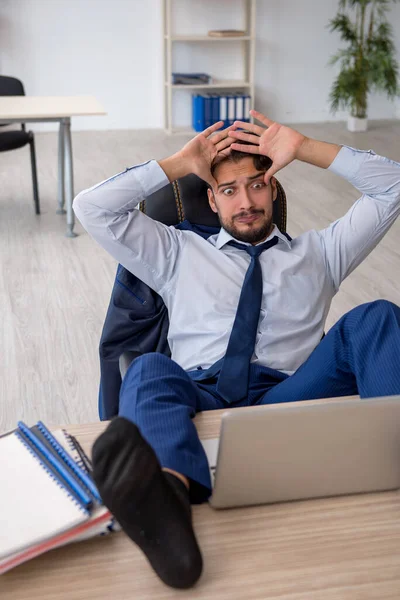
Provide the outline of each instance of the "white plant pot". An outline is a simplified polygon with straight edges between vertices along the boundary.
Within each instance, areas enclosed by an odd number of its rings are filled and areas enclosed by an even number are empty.
[[[347,127],[350,132],[363,132],[367,131],[368,126],[368,122],[367,118],[359,118],[348,115]]]

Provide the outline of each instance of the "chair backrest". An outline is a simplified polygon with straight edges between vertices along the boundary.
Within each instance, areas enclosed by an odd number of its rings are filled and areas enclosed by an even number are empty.
[[[4,76],[0,76],[0,96],[18,96],[25,95],[24,87],[22,83],[19,79],[12,77]]]
[[[207,184],[193,173],[173,182],[152,194],[140,203],[140,210],[152,218],[169,226],[175,225],[187,219],[193,224],[220,227],[218,215],[212,211],[209,205],[207,193]],[[282,233],[286,232],[287,215],[286,202],[286,196],[281,184],[277,181],[278,194],[273,209],[273,220]]]

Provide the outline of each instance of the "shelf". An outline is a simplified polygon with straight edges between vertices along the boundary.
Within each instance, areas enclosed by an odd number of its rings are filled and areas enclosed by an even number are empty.
[[[220,37],[204,35],[186,35],[168,36],[164,36],[166,40],[181,42],[213,42],[236,41],[249,41],[253,39],[252,36],[232,36]]]
[[[184,4],[186,22],[193,22],[195,4],[207,4],[196,0],[161,0],[163,17],[163,26],[160,34],[164,52],[163,79],[164,115],[164,130],[167,134],[180,135],[189,138],[197,134],[191,127],[192,120],[189,116],[193,95],[200,94],[211,96],[237,95],[250,97],[250,108],[253,108],[255,88],[254,81],[256,41],[256,8],[257,0],[239,0],[234,4],[243,5],[236,11],[239,19],[234,30],[227,37],[208,35],[211,30],[215,31],[222,26],[220,22],[207,19],[210,15],[209,6],[199,7],[202,20],[195,19],[197,23],[202,21],[203,25],[197,33],[188,27],[183,30],[183,21],[176,18]],[[194,80],[190,84],[174,83],[173,73],[183,72],[206,72],[212,75],[212,84]],[[228,4],[227,0],[213,0],[213,6],[218,4],[221,11]],[[240,30],[244,35],[233,35]],[[181,128],[178,124],[186,125]]]
[[[172,89],[210,89],[233,88],[245,88],[250,87],[250,83],[237,80],[217,80],[210,84],[170,84],[167,82],[165,82],[165,86],[171,85]]]

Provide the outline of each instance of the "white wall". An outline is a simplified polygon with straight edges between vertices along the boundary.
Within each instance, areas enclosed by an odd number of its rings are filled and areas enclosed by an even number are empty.
[[[313,122],[344,119],[347,113],[342,112],[333,117],[329,112],[329,92],[337,71],[337,67],[327,66],[329,58],[340,48],[345,47],[338,34],[329,32],[327,25],[337,12],[338,0],[259,0],[258,5],[257,34],[258,38],[256,72],[256,100],[259,107],[277,121],[292,122]],[[396,108],[400,103],[387,100],[381,93],[370,97],[369,115],[370,119],[391,118],[395,116]],[[389,19],[394,29],[397,57],[400,63],[400,5],[394,5],[389,14]]]
[[[74,129],[127,129],[163,127],[163,60],[161,0],[0,0],[0,74],[19,76],[24,81],[27,93],[33,95],[95,95],[108,111],[108,117],[75,118]],[[329,33],[326,25],[336,12],[338,0],[258,0],[257,14],[256,107],[277,121],[287,122],[306,122],[344,119],[344,112],[332,117],[328,109],[328,95],[336,71],[327,65],[329,58],[341,44],[338,35]],[[209,28],[242,27],[241,0],[175,0],[176,33],[206,33]],[[174,69],[210,69],[212,64],[217,77],[226,66],[228,77],[240,73],[239,55],[235,43],[227,47],[230,56],[229,63],[224,64],[221,54],[206,46],[182,46],[176,50]],[[392,103],[381,95],[373,95],[370,101],[369,118],[394,118],[399,103]],[[176,120],[184,122],[189,119],[190,105],[184,92],[176,103]],[[396,33],[395,41],[400,61],[400,5],[393,5],[390,19]],[[54,128],[53,124],[36,128]]]
[[[23,80],[27,95],[95,95],[109,113],[107,117],[76,118],[73,122],[74,129],[121,129],[162,127],[162,64],[161,13],[159,0],[0,0],[0,74],[15,76]]]

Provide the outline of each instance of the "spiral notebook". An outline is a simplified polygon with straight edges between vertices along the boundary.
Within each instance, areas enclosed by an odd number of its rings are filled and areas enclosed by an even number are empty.
[[[100,496],[90,474],[90,462],[75,439],[64,430],[58,430],[52,434],[41,421],[31,428],[20,422],[16,430],[0,439],[0,574],[53,548],[112,530],[113,522],[111,514],[102,504]]]

